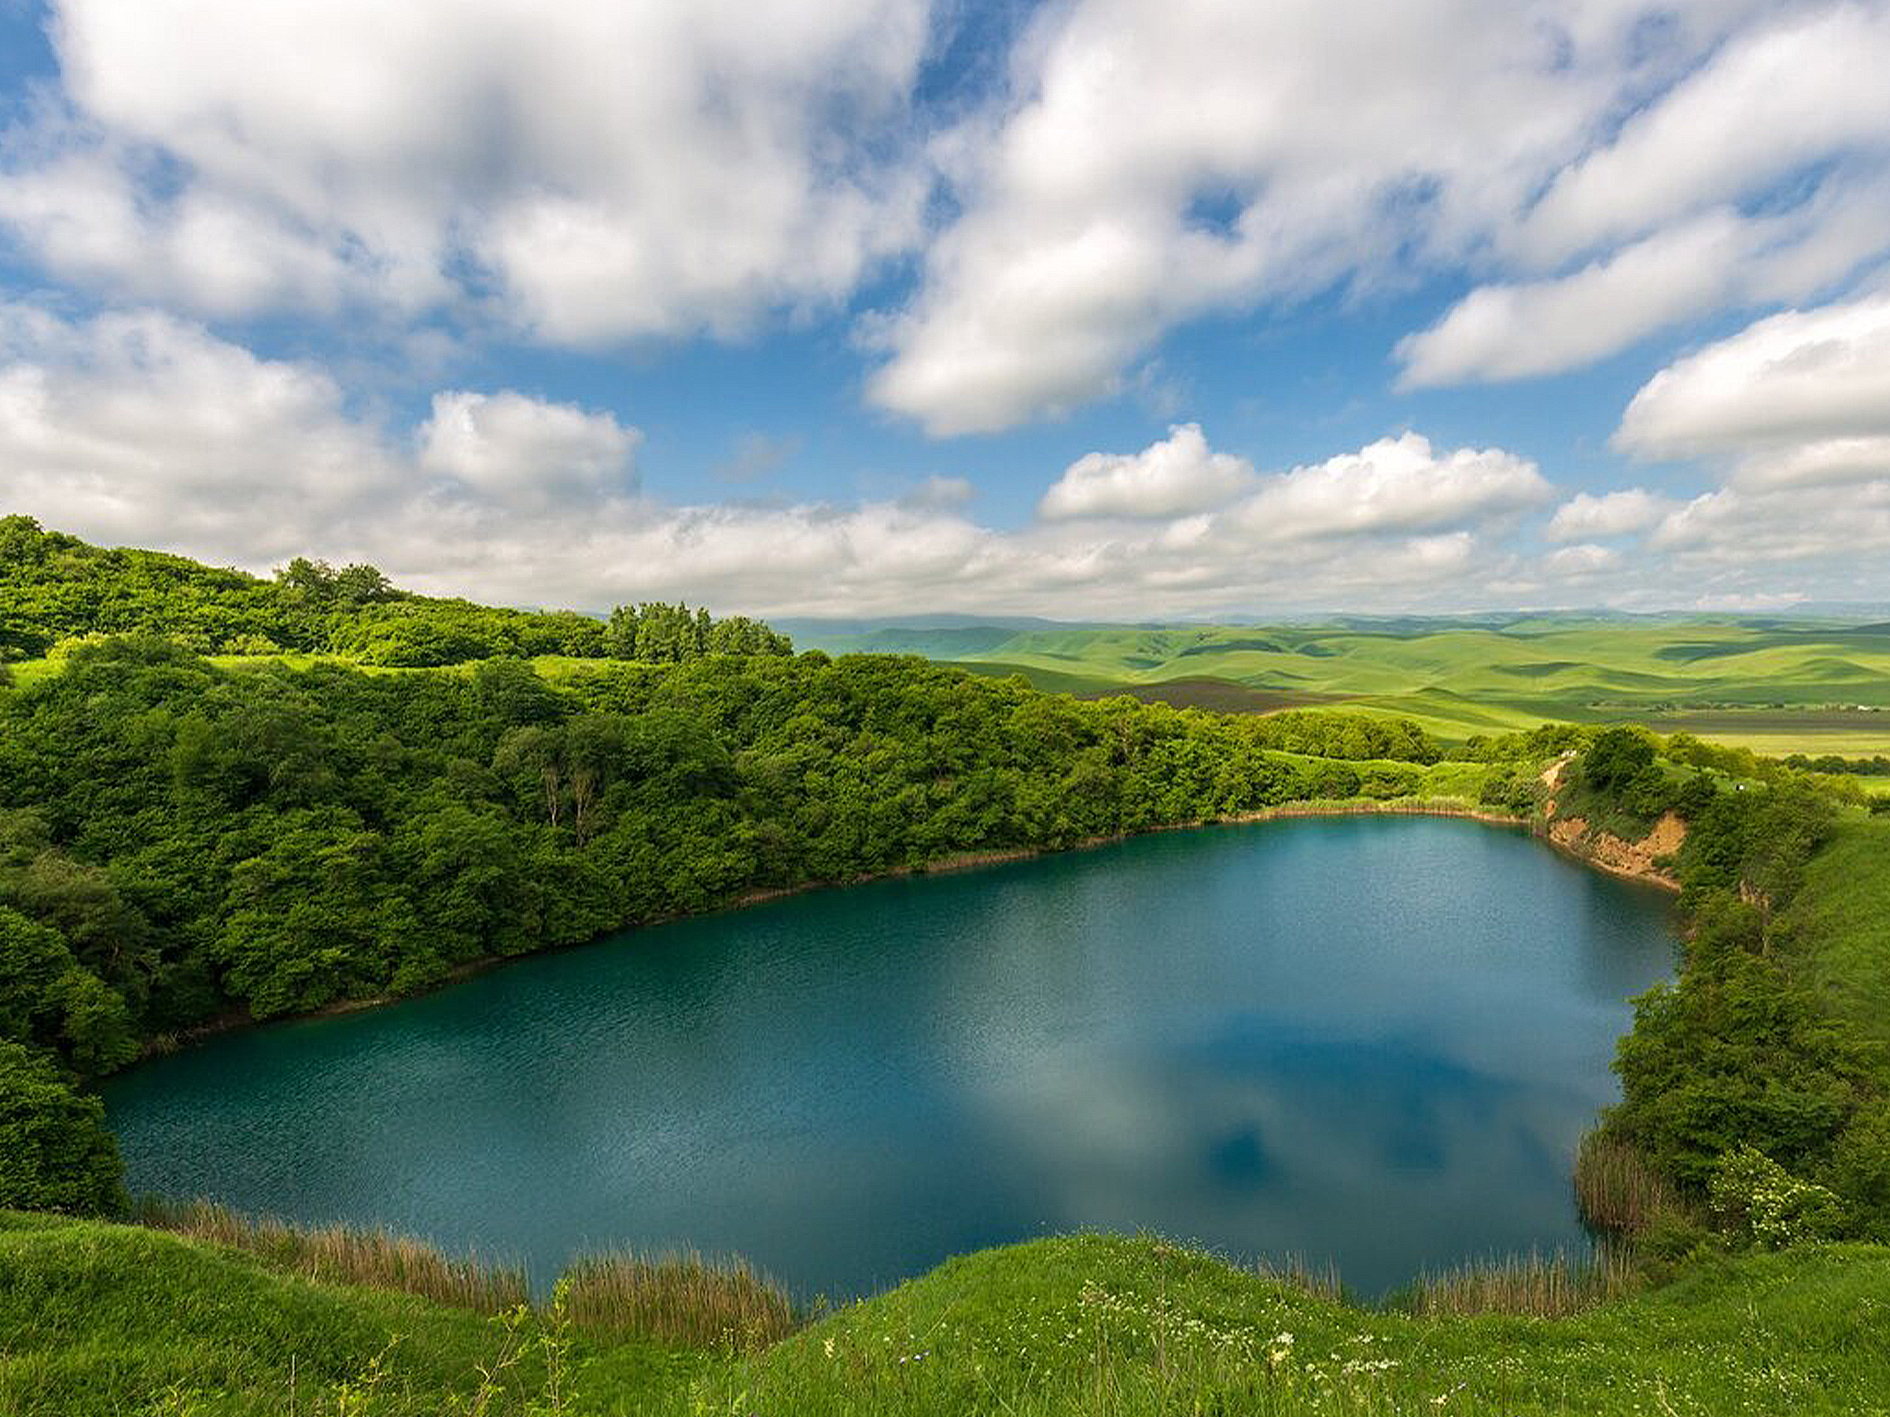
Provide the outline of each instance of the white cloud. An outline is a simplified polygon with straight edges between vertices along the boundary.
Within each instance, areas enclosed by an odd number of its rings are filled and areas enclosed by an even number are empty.
[[[1767,449],[1744,457],[1735,467],[1732,479],[1737,486],[1750,489],[1787,488],[1798,486],[1827,487],[1890,478],[1890,437],[1844,437],[1818,440],[1782,449]]]
[[[514,502],[551,503],[577,495],[621,496],[634,492],[633,459],[642,434],[619,423],[612,414],[587,412],[573,406],[548,403],[508,391],[493,395],[455,390],[435,395],[430,419],[420,429],[419,466],[424,470],[458,482],[470,491]]]
[[[644,334],[737,329],[766,313],[844,296],[872,261],[913,241],[925,185],[896,139],[928,33],[925,0],[786,0],[760,8],[727,0],[569,0],[551,7],[524,0],[297,0],[264,6],[241,0],[54,0],[53,32],[67,101],[9,135],[0,183],[0,221],[52,271],[210,315],[357,304],[394,312],[491,300],[505,318],[551,342],[584,343]]]
[[[1689,74],[1762,6],[1745,4],[1525,3],[1494,8],[1433,0],[1376,9],[1370,24],[1313,0],[1242,6],[1193,0],[1152,7],[1130,0],[1083,0],[1050,10],[1019,55],[1010,104],[937,145],[963,211],[928,249],[921,291],[880,333],[893,354],[870,385],[874,399],[940,433],[996,430],[1121,388],[1123,370],[1169,326],[1203,312],[1293,300],[1341,281],[1363,286],[1442,266],[1521,260],[1537,281],[1545,272],[1519,255],[1522,226],[1545,189],[1609,142],[1623,113],[1690,90]],[[1558,367],[1616,349],[1660,319],[1681,318],[1726,297],[1726,278],[1685,271],[1680,248],[1712,243],[1710,232],[1666,232],[1637,254],[1604,253],[1583,280],[1608,287],[1610,309],[1545,334]],[[1580,291],[1497,289],[1461,312],[1448,334],[1417,345],[1428,378],[1525,369],[1537,359],[1507,327],[1542,305],[1580,304]],[[1839,241],[1816,222],[1758,223],[1731,243],[1777,245],[1778,276],[1807,288],[1890,242],[1859,213]],[[1849,123],[1818,127],[1779,161],[1822,160],[1841,139],[1890,148],[1861,110]],[[1705,209],[1698,201],[1673,210],[1650,197],[1651,219],[1616,234],[1623,241]],[[1823,52],[1857,44],[1875,25],[1830,26],[1805,41]],[[1819,200],[1850,215],[1864,207],[1847,175],[1833,175]],[[1722,85],[1760,83],[1762,70],[1731,66]],[[1692,290],[1666,291],[1662,277],[1681,274]],[[1753,181],[1775,169],[1749,162]]]
[[[1641,488],[1632,488],[1601,494],[1579,493],[1557,509],[1546,530],[1548,538],[1555,541],[1580,541],[1598,537],[1614,537],[1644,530],[1652,526],[1674,509],[1675,505],[1671,500]]]
[[[1274,539],[1361,533],[1422,532],[1539,505],[1554,493],[1533,463],[1499,449],[1459,449],[1439,456],[1422,435],[1408,433],[1314,465],[1299,467],[1273,479],[1236,511],[1242,525],[1257,535]]]
[[[356,411],[327,376],[300,362],[262,359],[190,323],[147,312],[71,320],[28,305],[0,307],[0,505],[96,540],[152,545],[263,571],[297,554],[370,561],[413,588],[512,603],[601,607],[624,600],[683,597],[731,610],[865,614],[937,608],[1134,617],[1225,608],[1482,603],[1491,578],[1515,559],[1501,543],[1515,512],[1547,494],[1534,466],[1496,450],[1435,451],[1415,434],[1264,479],[1186,426],[1139,454],[1100,464],[1154,470],[1156,502],[1137,480],[1088,487],[1112,515],[1045,519],[1007,531],[968,516],[969,482],[934,476],[900,498],[854,504],[664,503],[637,491],[642,434],[612,414],[506,392],[441,391],[419,426],[403,431]]]
[[[1790,311],[1758,321],[1740,333],[1683,358],[1655,375],[1636,395],[1623,416],[1616,444],[1644,456],[1681,457],[1737,453],[1890,433],[1890,293],[1805,311]]]
[[[348,418],[339,386],[317,369],[262,360],[193,326],[157,313],[114,314],[74,325],[29,306],[0,305],[0,494],[7,503],[109,541],[137,543],[160,528],[167,540],[222,562],[237,554],[257,558],[295,554],[327,515],[369,494],[395,473],[396,460],[378,439]]]
[[[1723,308],[1794,298],[1820,290],[1886,246],[1883,212],[1890,209],[1890,184],[1847,185],[1784,216],[1756,218],[1719,208],[1661,230],[1569,275],[1527,283],[1483,286],[1471,292],[1430,329],[1404,338],[1397,347],[1403,387],[1439,386],[1474,380],[1506,380],[1554,373],[1592,363],[1672,324]]]
[[[637,461],[658,455],[617,415],[505,392],[441,391],[417,427],[393,427],[353,407],[332,379],[305,364],[261,358],[182,320],[143,312],[71,320],[29,305],[0,305],[0,505],[99,541],[161,546],[262,571],[297,554],[370,561],[417,589],[507,603],[603,607],[626,600],[681,597],[732,612],[861,614],[940,609],[1133,619],[1234,610],[1484,608],[1497,604],[1666,604],[1777,593],[1776,568],[1789,565],[1797,592],[1855,596],[1859,559],[1890,549],[1890,476],[1808,488],[1728,487],[1676,507],[1639,490],[1565,502],[1549,529],[1576,542],[1540,556],[1522,549],[1523,515],[1556,495],[1534,464],[1500,449],[1440,449],[1413,433],[1279,473],[1261,474],[1202,440],[1182,466],[1234,466],[1241,475],[1159,514],[1045,518],[1009,529],[970,516],[964,479],[932,478],[902,497],[844,505],[770,502],[666,503],[637,490]],[[1200,436],[1185,426],[1143,452],[1103,462],[1140,467]],[[1658,516],[1643,548],[1630,558],[1599,542]]]
[[[1880,596],[1882,555],[1890,549],[1890,295],[1878,294],[1763,318],[1740,332],[1676,361],[1650,379],[1632,400],[1615,435],[1616,445],[1638,456],[1693,460],[1725,476],[1725,483],[1665,511],[1649,533],[1646,545],[1682,574],[1758,596],[1776,591],[1760,579],[1789,566],[1795,595],[1818,593],[1844,600]]]
[[[1593,542],[1558,548],[1543,559],[1545,568],[1552,576],[1560,578],[1575,578],[1592,576],[1615,571],[1623,563],[1620,551]]]
[[[1865,151],[1881,155],[1890,143],[1890,88],[1881,79],[1890,62],[1890,10],[1870,2],[1783,7],[1725,45],[1711,60],[1631,118],[1611,142],[1564,169],[1512,238],[1518,251],[1539,262],[1563,260],[1605,243],[1638,236],[1669,221],[1730,201],[1809,165]]]
[[[935,145],[963,209],[927,250],[923,286],[902,313],[875,328],[892,355],[869,385],[873,399],[941,434],[996,430],[1124,389],[1124,370],[1170,326],[1203,313],[1291,301],[1340,282],[1360,287],[1441,268],[1497,274],[1399,351],[1409,385],[1523,377],[1577,367],[1702,313],[1814,296],[1890,250],[1890,98],[1874,76],[1890,68],[1890,14],[1880,5],[1642,4],[1631,1],[1479,7],[1434,0],[1377,9],[1371,25],[1312,0],[1245,6],[1186,0],[1154,8],[1128,0],[1082,0],[1048,11],[1018,58],[1010,102]]]
[[[1244,459],[1211,450],[1197,424],[1173,426],[1168,437],[1131,456],[1091,452],[1071,465],[1043,496],[1039,511],[1048,520],[1096,517],[1168,518],[1224,506],[1254,482],[1254,470]]]

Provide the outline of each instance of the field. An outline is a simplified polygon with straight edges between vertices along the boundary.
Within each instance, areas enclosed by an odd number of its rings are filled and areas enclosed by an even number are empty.
[[[982,673],[1020,673],[1043,689],[1089,696],[1120,692],[1219,710],[1261,711],[1315,703],[1344,711],[1409,716],[1446,740],[1525,727],[1547,719],[1589,722],[1639,721],[1669,732],[1682,729],[1772,755],[1835,753],[1851,757],[1890,753],[1890,626],[1823,621],[1576,620],[1523,616],[1503,622],[1353,621],[1324,626],[1077,627],[988,633],[890,630],[830,642],[829,648],[921,653]]]
[[[741,1417],[983,1413],[1147,1417],[1160,1413],[1346,1414],[1350,1417],[1439,1412],[1533,1417],[1549,1414],[1883,1414],[1890,1411],[1890,1351],[1879,1341],[1890,1300],[1890,1249],[1854,1245],[1695,1263],[1676,1283],[1563,1315],[1545,1266],[1516,1267],[1506,1315],[1425,1318],[1401,1308],[1361,1308],[1304,1285],[1147,1237],[1081,1236],[1038,1241],[962,1257],[879,1297],[848,1306],[774,1343],[689,1341],[591,1321],[576,1306],[484,1313],[382,1288],[317,1280],[236,1249],[128,1226],[0,1214],[0,1412],[9,1417],[298,1415],[302,1417],[429,1417],[446,1412],[547,1417]],[[1484,1291],[1444,1278],[1424,1307],[1461,1305]]]

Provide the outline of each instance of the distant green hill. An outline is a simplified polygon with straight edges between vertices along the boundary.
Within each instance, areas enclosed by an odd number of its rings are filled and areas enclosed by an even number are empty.
[[[1340,711],[1410,717],[1446,739],[1523,728],[1547,720],[1595,723],[1641,721],[1666,730],[1709,727],[1715,737],[1770,753],[1833,752],[1863,757],[1890,750],[1890,639],[1880,626],[1825,622],[1582,619],[1521,617],[1499,624],[1414,619],[1311,626],[1062,627],[1021,631],[998,640],[994,630],[954,642],[914,637],[902,647],[982,672],[1020,673],[1041,688],[1092,696],[1116,692],[1219,707],[1265,711],[1284,705],[1328,704]]]

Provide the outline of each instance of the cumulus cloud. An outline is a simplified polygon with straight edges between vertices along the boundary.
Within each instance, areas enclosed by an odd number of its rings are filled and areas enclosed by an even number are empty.
[[[1048,11],[1019,57],[1008,102],[935,145],[962,210],[928,249],[920,292],[880,333],[892,354],[870,385],[873,398],[938,433],[997,430],[1119,389],[1124,369],[1168,327],[1203,312],[1293,300],[1340,282],[1362,287],[1441,267],[1492,266],[1523,278],[1493,281],[1403,350],[1412,382],[1521,376],[1597,359],[1664,325],[1731,303],[1803,297],[1890,246],[1879,218],[1890,135],[1875,74],[1890,60],[1890,26],[1878,7],[1838,6],[1780,17],[1761,4],[1517,4],[1493,10],[1433,0],[1382,9],[1369,27],[1312,0],[1249,7],[1187,0],[1153,9],[1130,0],[1083,0]],[[1762,188],[1804,170],[1823,178],[1760,215]],[[1829,79],[1833,102],[1803,102]]]
[[[1614,537],[1645,530],[1661,520],[1676,506],[1670,499],[1641,488],[1632,488],[1601,494],[1580,493],[1558,507],[1544,534],[1552,541],[1582,541],[1598,537]]]
[[[1831,183],[1836,190],[1786,215],[1755,218],[1722,208],[1676,223],[1568,275],[1532,282],[1482,286],[1454,305],[1436,325],[1399,342],[1400,382],[1406,388],[1545,375],[1589,364],[1675,323],[1723,308],[1799,297],[1821,289],[1885,247],[1882,213],[1890,207],[1890,185],[1879,182],[1864,185]]]
[[[1641,457],[1690,460],[1724,480],[1711,490],[1664,510],[1652,526],[1646,545],[1684,575],[1742,584],[1761,594],[1751,578],[1788,565],[1798,587],[1821,586],[1834,598],[1853,599],[1878,591],[1877,560],[1890,546],[1890,295],[1879,293],[1771,316],[1676,361],[1652,377],[1630,402],[1615,436],[1616,446]]]
[[[349,418],[341,389],[319,369],[263,360],[188,323],[152,311],[110,315],[73,324],[31,306],[9,304],[0,306],[0,485],[6,503],[109,541],[136,541],[157,532],[172,543],[223,560],[235,550],[261,559],[298,552],[327,516],[365,497],[395,474],[399,460],[378,438]]]
[[[258,5],[239,0],[54,0],[51,29],[61,66],[64,98],[7,136],[0,182],[0,220],[48,269],[212,316],[355,303],[401,313],[448,301],[493,306],[510,322],[549,341],[579,344],[646,334],[738,329],[765,313],[843,297],[872,261],[913,241],[925,188],[903,144],[871,141],[900,127],[927,38],[925,0],[787,0],[760,8],[724,0],[571,0],[551,7],[522,0],[409,0],[394,8],[364,0]]]
[[[1038,510],[1048,520],[1094,517],[1168,518],[1225,505],[1254,481],[1254,470],[1244,459],[1210,450],[1198,424],[1173,426],[1168,437],[1131,456],[1092,452],[1070,465],[1045,494]]]
[[[1314,465],[1299,467],[1270,481],[1237,512],[1242,524],[1258,536],[1284,538],[1370,532],[1420,532],[1539,505],[1554,494],[1534,463],[1499,449],[1458,449],[1439,456],[1424,436],[1408,433]]]
[[[1861,299],[1771,316],[1660,371],[1635,395],[1623,417],[1615,442],[1626,450],[1647,456],[1689,457],[1890,434],[1890,292]]]
[[[299,553],[371,561],[413,588],[526,604],[602,607],[625,600],[677,596],[761,613],[876,613],[923,608],[1138,617],[1238,607],[1483,603],[1487,585],[1516,561],[1504,540],[1515,513],[1548,495],[1534,465],[1496,449],[1440,451],[1415,434],[1266,477],[1185,425],[1137,455],[1098,454],[1075,465],[1132,473],[1056,483],[1082,489],[1096,515],[1052,515],[1006,530],[968,516],[969,482],[937,476],[892,501],[668,504],[638,490],[642,433],[613,414],[503,391],[442,390],[415,427],[390,426],[354,407],[329,377],[302,362],[264,359],[188,322],[150,312],[72,319],[16,302],[0,311],[0,503],[96,540],[163,547],[263,571]]]
[[[1890,145],[1890,92],[1880,78],[1890,59],[1890,12],[1876,3],[1843,3],[1784,7],[1726,43],[1711,59],[1623,124],[1613,139],[1565,167],[1511,239],[1520,254],[1550,263],[1619,239],[1640,235],[1676,218],[1733,200],[1809,165],[1870,152],[1880,157]]]
[[[1594,543],[1583,543],[1577,545],[1562,547],[1548,554],[1544,561],[1545,568],[1552,576],[1565,579],[1588,577],[1613,572],[1621,565],[1623,559],[1619,550]]]
[[[1080,0],[1048,11],[1019,55],[1009,100],[934,145],[961,212],[926,250],[923,285],[904,310],[875,328],[891,355],[869,385],[873,399],[940,434],[997,430],[1125,388],[1124,371],[1171,326],[1207,311],[1280,304],[1341,283],[1361,287],[1441,268],[1499,272],[1398,351],[1408,385],[1522,377],[1578,367],[1704,312],[1812,296],[1889,250],[1890,100],[1873,76],[1890,66],[1890,14],[1874,4],[1776,8],[1758,4],[1517,4],[1496,10],[1428,0],[1376,12],[1371,27],[1309,0],[1249,7],[1187,0],[1153,9],[1130,0]]]
[[[634,491],[633,459],[642,434],[619,423],[613,415],[538,400],[507,391],[493,395],[454,390],[434,396],[431,416],[420,430],[419,467],[459,483],[471,491],[513,502],[552,503],[578,495],[624,495]]]

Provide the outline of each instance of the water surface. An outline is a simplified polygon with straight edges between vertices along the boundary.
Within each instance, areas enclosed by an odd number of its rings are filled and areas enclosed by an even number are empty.
[[[417,1000],[346,1017],[257,1028],[135,1069],[106,1090],[134,1191],[202,1196],[307,1222],[365,1222],[527,1260],[542,1284],[584,1246],[693,1247],[748,1255],[806,1295],[866,1293],[973,1247],[1079,1228],[1150,1229],[1249,1255],[1290,1251],[1337,1261],[1349,1285],[1379,1291],[1431,1266],[1493,1251],[1583,1242],[1567,1180],[1575,1140],[1617,1090],[1607,1067],[1634,995],[1669,972],[1673,952],[1665,896],[1579,867],[1515,832],[1454,819],[1338,817],[1184,831],[962,874],[878,882],[620,935],[586,948],[524,961]]]

